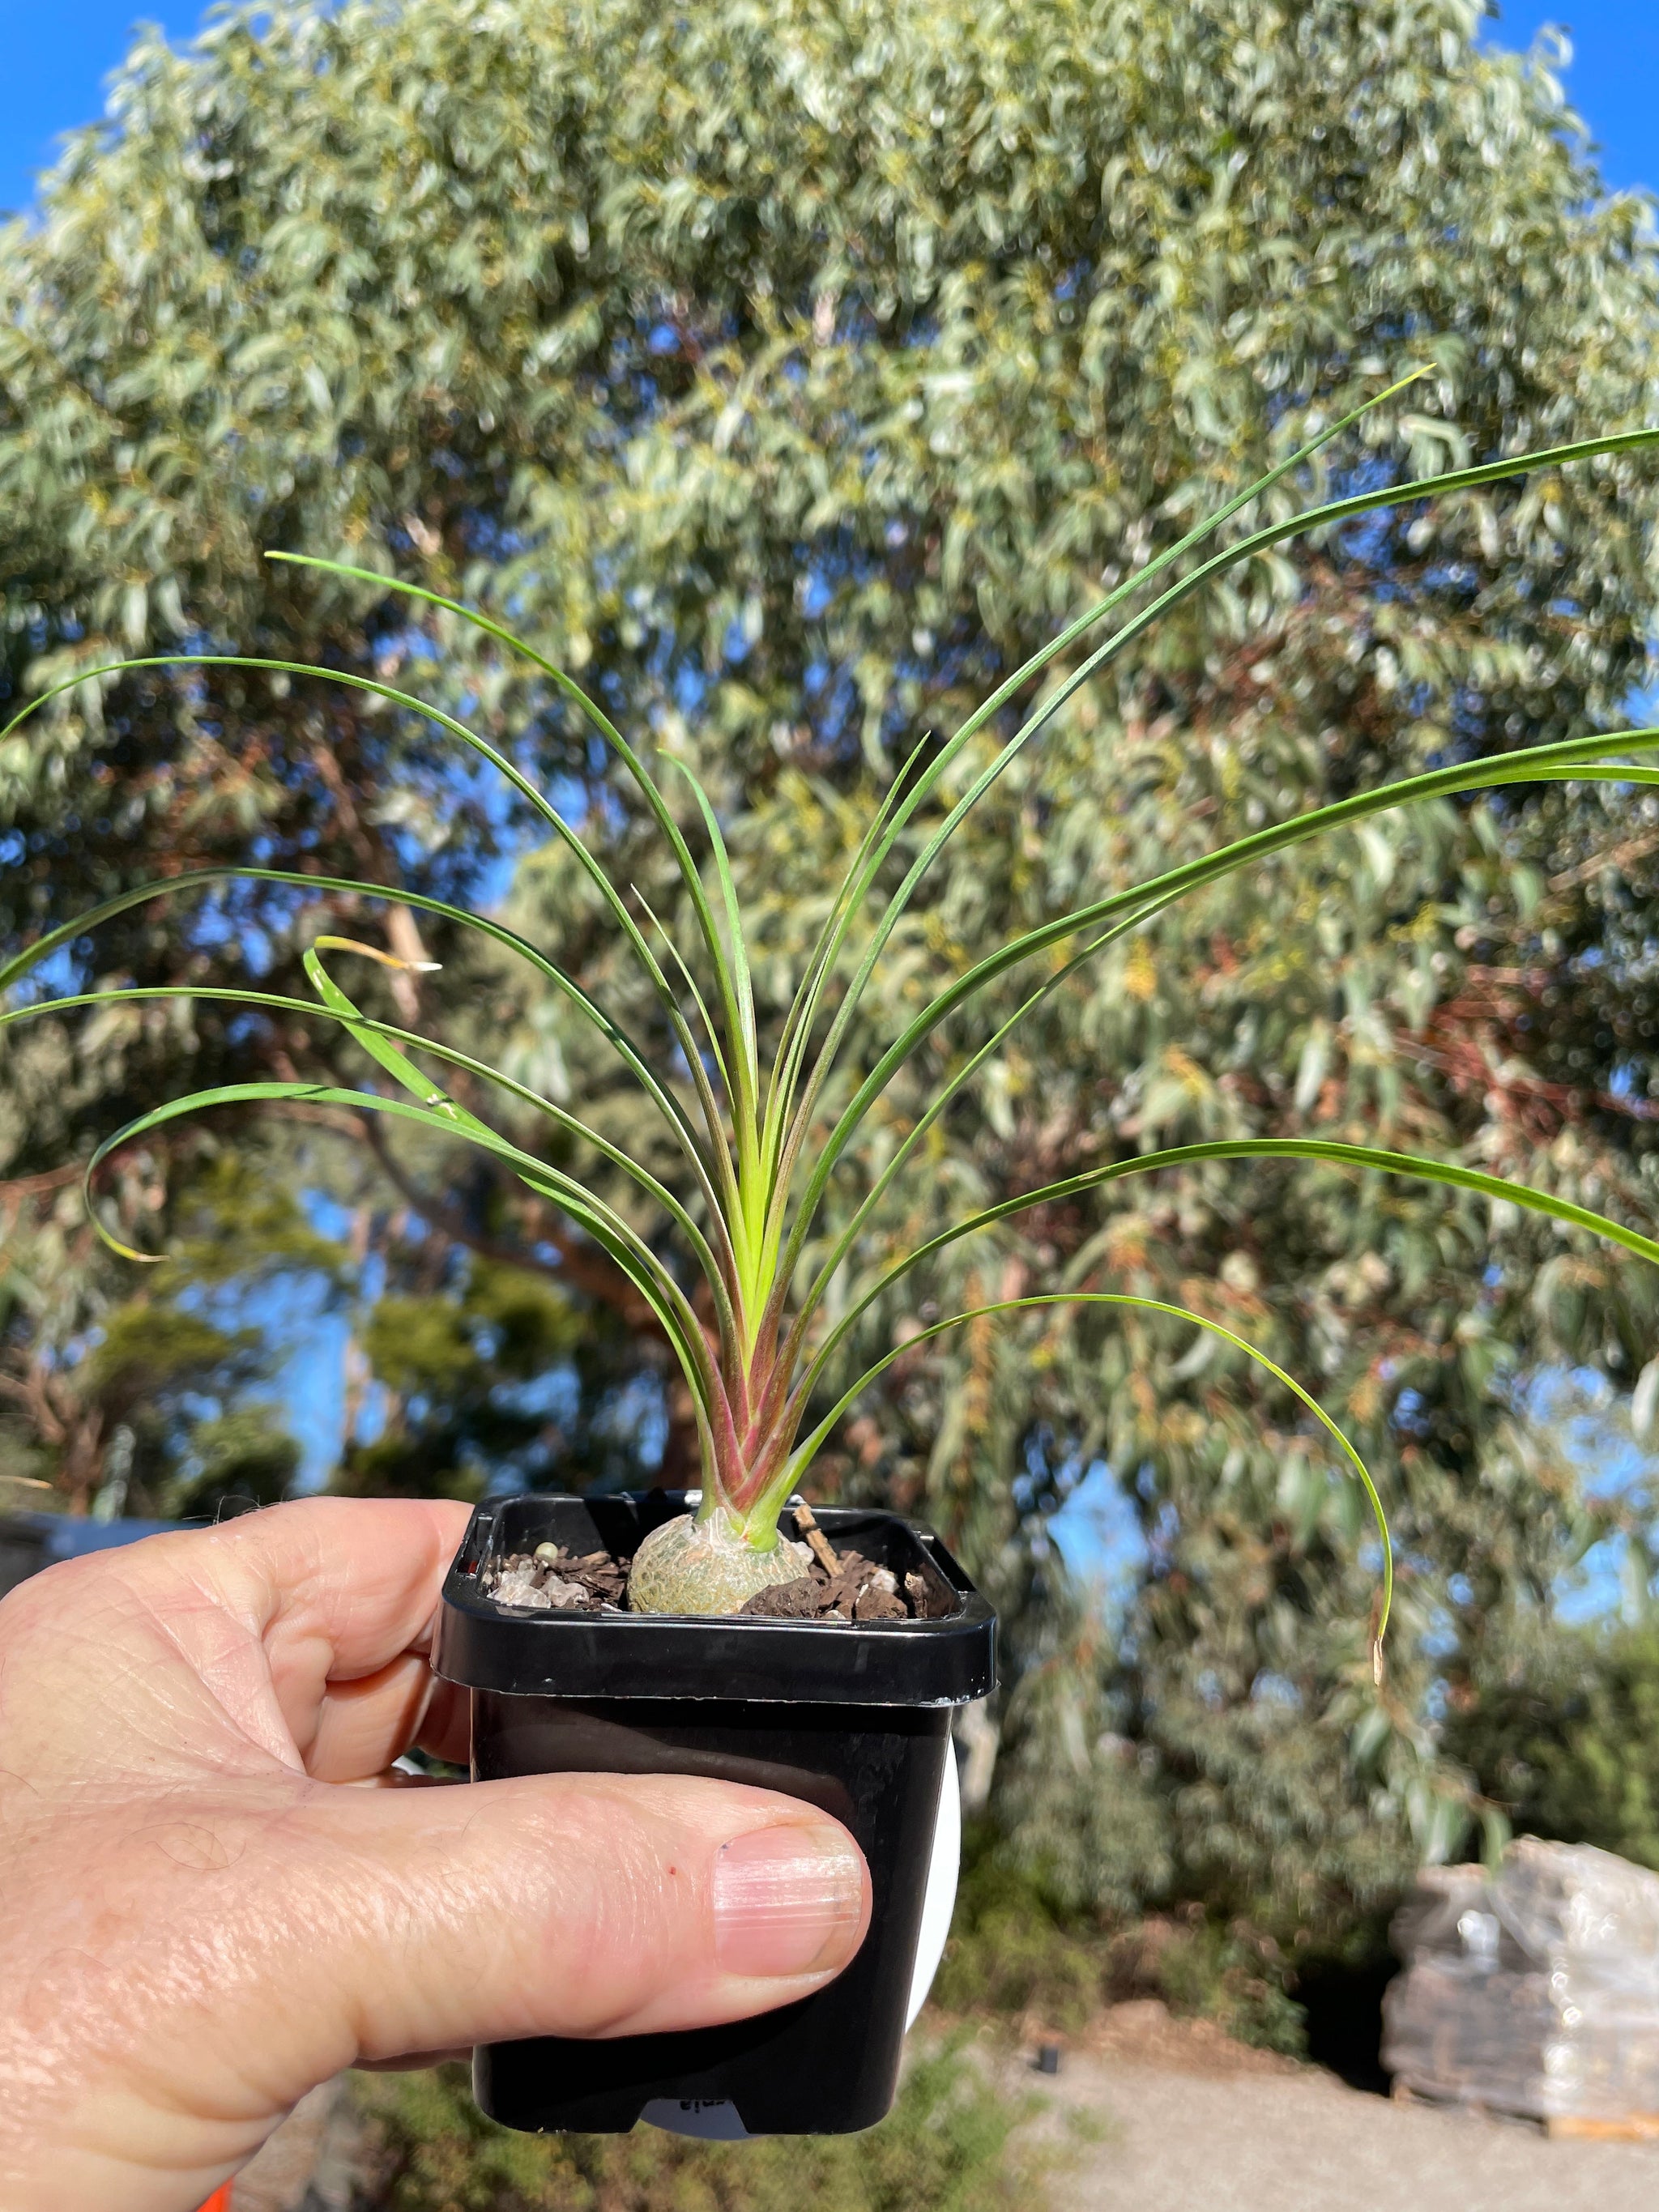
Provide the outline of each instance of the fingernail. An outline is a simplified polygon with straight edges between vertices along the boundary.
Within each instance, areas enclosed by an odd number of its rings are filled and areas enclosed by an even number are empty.
[[[758,1830],[735,1838],[722,1847],[715,1861],[713,1881],[717,1962],[725,1972],[747,1977],[788,1977],[837,1967],[848,1961],[857,1944],[863,1917],[863,1864],[850,1838],[833,1830],[781,1826]]]

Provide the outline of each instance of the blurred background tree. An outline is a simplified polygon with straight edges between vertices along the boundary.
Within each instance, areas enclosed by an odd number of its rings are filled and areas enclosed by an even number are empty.
[[[543,781],[690,950],[672,880],[605,759],[556,694],[447,621],[261,559],[284,547],[346,558],[479,601],[573,671],[635,737],[690,760],[720,798],[775,1020],[835,872],[895,766],[1127,568],[1410,362],[1434,372],[1284,501],[1654,419],[1655,262],[1642,200],[1604,193],[1546,67],[1477,46],[1477,0],[1051,0],[1042,9],[946,0],[746,0],[673,15],[641,0],[416,0],[319,12],[281,0],[220,20],[188,55],[140,41],[104,129],[75,141],[28,224],[0,233],[0,688],[9,699],[123,653],[222,647],[383,674],[469,715]],[[929,1513],[994,1590],[1011,1622],[1009,1689],[975,1771],[994,1788],[992,1851],[1064,1913],[1197,1900],[1295,1958],[1351,1939],[1410,1867],[1500,1818],[1504,1766],[1446,1737],[1447,1720],[1540,1646],[1563,1576],[1621,1546],[1646,1602],[1646,1490],[1589,1486],[1528,1378],[1577,1366],[1624,1393],[1652,1375],[1655,1287],[1632,1262],[1455,1193],[1238,1164],[1124,1185],[974,1242],[871,1317],[865,1351],[952,1298],[1057,1281],[1196,1300],[1315,1386],[1379,1471],[1399,1534],[1402,1601],[1384,1691],[1364,1662],[1376,1562],[1351,1488],[1259,1375],[1162,1322],[1050,1319],[975,1331],[898,1366],[822,1462],[823,1491]],[[189,1083],[365,1072],[322,1026],[196,1006],[33,1027],[0,1049],[6,1242],[0,1448],[84,1506],[108,1482],[110,1438],[143,1401],[144,1495],[183,1506],[222,1488],[258,1373],[258,1281],[308,1267],[350,1322],[344,1487],[685,1478],[693,1461],[664,1350],[604,1256],[484,1165],[330,1116],[207,1127],[125,1161],[107,1196],[129,1228],[180,1255],[137,1287],[85,1237],[64,1169],[125,1118]],[[1385,821],[1191,901],[1075,978],[955,1107],[904,1198],[906,1230],[1154,1142],[1307,1129],[1452,1153],[1651,1220],[1659,810],[1640,794],[1559,787]],[[1288,545],[1201,599],[1076,698],[939,865],[881,971],[889,1017],[1006,934],[1229,834],[1432,762],[1620,726],[1654,629],[1653,468],[1621,458]],[[200,670],[89,683],[0,754],[0,943],[9,947],[137,879],[240,860],[489,902],[647,1033],[653,1018],[569,863],[419,722],[312,681]],[[446,964],[382,1000],[611,1120],[639,1110],[560,1005],[438,921],[267,883],[135,908],[49,977],[295,984],[308,938],[341,928]],[[1069,1500],[1115,1516],[1109,1610],[1070,1589],[1050,1525]],[[251,1279],[252,1322],[190,1242],[204,1206]],[[849,1206],[916,1106],[903,1081],[843,1180]],[[919,1087],[978,1041],[947,1030],[915,1071]],[[294,1209],[252,1231],[249,1187]]]

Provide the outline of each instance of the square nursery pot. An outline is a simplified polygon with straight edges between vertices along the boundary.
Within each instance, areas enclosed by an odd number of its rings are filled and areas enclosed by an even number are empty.
[[[994,1614],[930,1531],[890,1512],[824,1509],[816,1516],[827,1537],[904,1575],[921,1573],[940,1616],[860,1623],[508,1610],[483,1593],[491,1565],[550,1540],[580,1556],[603,1548],[626,1558],[651,1529],[696,1501],[679,1492],[583,1498],[532,1494],[479,1506],[445,1583],[432,1662],[439,1675],[471,1691],[473,1779],[568,1771],[682,1773],[741,1782],[792,1794],[831,1812],[855,1835],[870,1864],[874,1900],[869,1932],[854,1962],[826,1988],[779,2011],[712,2028],[600,2039],[537,2039],[482,2047],[475,2054],[475,2095],[486,2114],[517,2130],[625,2132],[640,2120],[705,2138],[852,2132],[873,2125],[891,2106],[902,2038],[938,1965],[955,1891],[960,1820],[949,1734],[951,1709],[988,1695],[994,1684]]]

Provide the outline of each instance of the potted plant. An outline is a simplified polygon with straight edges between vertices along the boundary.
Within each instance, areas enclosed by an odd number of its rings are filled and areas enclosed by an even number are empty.
[[[827,1103],[866,982],[931,861],[1006,765],[1088,678],[1188,595],[1286,538],[1368,512],[1659,442],[1659,429],[1611,434],[1360,493],[1249,531],[1205,556],[1204,543],[1358,420],[1364,408],[1332,425],[1074,621],[995,690],[951,738],[915,756],[879,801],[826,915],[780,1032],[762,1048],[744,926],[719,816],[684,763],[687,827],[646,760],[574,681],[497,623],[433,592],[337,562],[273,554],[450,611],[528,660],[583,714],[623,766],[675,859],[702,943],[700,980],[520,768],[460,721],[372,677],[228,653],[123,662],[72,679],[194,660],[331,678],[426,716],[496,769],[568,848],[651,985],[673,1055],[653,1058],[542,952],[495,921],[402,890],[271,869],[204,870],[133,889],[44,938],[0,969],[0,991],[100,921],[139,902],[236,874],[405,904],[483,932],[528,963],[619,1054],[678,1146],[684,1173],[674,1188],[572,1110],[453,1046],[364,1013],[324,958],[335,953],[401,965],[375,947],[320,935],[304,956],[316,1003],[256,990],[91,991],[50,1001],[54,1011],[152,996],[204,997],[337,1022],[392,1086],[374,1092],[273,1080],[198,1091],[147,1114],[103,1141],[87,1166],[88,1198],[106,1158],[167,1121],[210,1107],[301,1099],[396,1116],[484,1148],[567,1215],[629,1277],[662,1328],[690,1387],[702,1450],[702,1490],[681,1498],[507,1500],[480,1508],[447,1583],[435,1664],[473,1689],[478,1775],[580,1767],[691,1771],[763,1780],[836,1807],[872,1856],[877,1915],[863,1952],[838,1984],[787,2011],[720,2031],[586,2045],[517,2045],[480,2055],[479,2090],[488,2110],[520,2125],[628,2126],[642,2112],[731,2130],[822,2131],[868,2125],[890,2100],[916,1953],[951,1707],[992,1686],[990,1612],[934,1537],[891,1514],[807,1514],[794,1500],[820,1447],[863,1391],[913,1346],[981,1316],[1064,1303],[1151,1309],[1212,1333],[1263,1364],[1324,1430],[1366,1492],[1383,1542],[1372,1659],[1379,1674],[1394,1576],[1382,1501],[1358,1455],[1303,1386],[1205,1314],[1124,1293],[1056,1291],[993,1302],[936,1321],[852,1378],[838,1364],[854,1324],[896,1280],[944,1247],[1018,1212],[1131,1176],[1205,1158],[1301,1157],[1456,1185],[1534,1209],[1659,1261],[1659,1243],[1581,1206],[1462,1164],[1316,1138],[1229,1139],[1151,1152],[1093,1167],[981,1211],[856,1277],[866,1226],[948,1104],[1019,1024],[1085,962],[1202,884],[1370,814],[1433,797],[1546,780],[1659,781],[1618,756],[1659,746],[1659,729],[1592,736],[1445,767],[1297,815],[1026,931],[953,980],[872,1057],[837,1110]],[[888,1082],[939,1024],[1006,973],[1036,962],[1042,971],[1022,1004],[933,1096],[842,1230],[811,1245],[830,1180]],[[434,1063],[507,1096],[627,1176],[676,1234],[673,1260],[573,1175],[501,1135],[428,1072]],[[1057,663],[1057,677],[949,805],[943,781],[971,741]],[[1123,611],[1105,642],[1064,660],[1097,623]]]
[[[483,2110],[514,2126],[604,2131],[629,2129],[641,2117],[682,2132],[713,2136],[853,2131],[883,2118],[895,2094],[902,2038],[937,1965],[955,1892],[957,1833],[955,1765],[948,1750],[951,1712],[994,1687],[994,1620],[990,1609],[932,1532],[890,1513],[797,1508],[780,1517],[809,1529],[823,1558],[809,1582],[787,1534],[780,1547],[802,1603],[792,1616],[748,1603],[740,1614],[623,1611],[611,1562],[638,1559],[698,1520],[702,1500],[659,1491],[642,1497],[560,1498],[532,1494],[481,1505],[445,1585],[433,1665],[472,1691],[472,1771],[477,1779],[554,1771],[684,1772],[779,1790],[819,1804],[854,1832],[872,1869],[872,1924],[854,1962],[827,1988],[780,2011],[713,2028],[590,2042],[545,2039],[498,2045],[475,2055],[475,2092]],[[501,1604],[504,1568],[523,1578],[538,1549],[544,1589],[589,1585],[591,1603]]]

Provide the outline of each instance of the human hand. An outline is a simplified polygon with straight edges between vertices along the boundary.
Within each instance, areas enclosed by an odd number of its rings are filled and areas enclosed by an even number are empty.
[[[831,1979],[857,1951],[869,1919],[869,1877],[850,1835],[812,1806],[766,1791],[686,1778],[551,1776],[457,1787],[370,1787],[415,1741],[443,1759],[465,1758],[466,1700],[430,1676],[425,1650],[442,1577],[468,1518],[461,1504],[324,1499],[287,1504],[210,1529],[162,1536],[49,1569],[0,1602],[0,2203],[18,2212],[191,2212],[248,2158],[305,2091],[344,2068],[533,2034],[611,2035],[712,2024],[790,2002]]]

